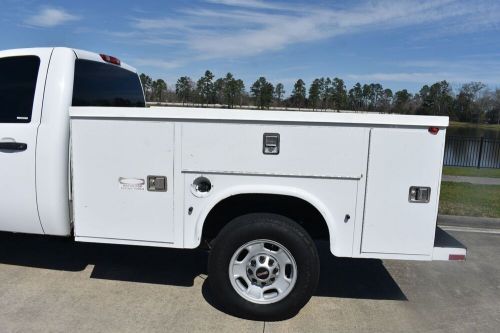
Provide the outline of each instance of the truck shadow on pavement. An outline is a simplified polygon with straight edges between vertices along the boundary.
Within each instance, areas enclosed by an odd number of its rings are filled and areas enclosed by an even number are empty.
[[[321,263],[321,271],[318,286],[313,296],[361,299],[406,301],[408,300],[397,284],[386,269],[381,260],[372,259],[339,258],[332,255],[327,242],[317,242],[318,251]],[[235,312],[235,310],[222,307],[216,301],[211,292],[209,285],[209,276],[204,282],[202,289],[203,296],[208,303],[220,311],[241,318],[249,320],[258,320],[258,318],[254,318],[245,313]],[[290,313],[285,317],[267,321],[279,321],[289,319],[295,316],[297,313]]]
[[[94,265],[90,278],[181,286],[187,287],[192,286],[196,277],[207,273],[208,252],[204,250],[185,250],[117,245],[78,243],[69,238],[51,237],[0,232],[0,264],[4,264],[73,272],[83,271],[90,265]],[[345,298],[406,301],[406,297],[384,266],[381,260],[365,259],[337,258],[331,255],[327,242],[317,242],[321,261],[321,276],[315,296]],[[204,283],[202,292],[207,302],[216,307],[211,297],[207,279]]]

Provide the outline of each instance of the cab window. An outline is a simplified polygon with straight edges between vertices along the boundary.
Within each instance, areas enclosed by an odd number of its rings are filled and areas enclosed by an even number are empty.
[[[77,106],[127,107],[145,107],[145,102],[141,84],[137,74],[115,65],[80,59],[77,59],[75,63],[75,70],[72,105]]]
[[[39,58],[35,56],[17,56],[13,57],[0,58],[0,123],[29,123],[31,119],[34,99],[40,62]]]

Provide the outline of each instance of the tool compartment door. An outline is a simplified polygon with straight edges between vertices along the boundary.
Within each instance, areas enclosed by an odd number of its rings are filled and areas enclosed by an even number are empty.
[[[433,249],[439,194],[445,131],[439,131],[436,136],[428,132],[426,128],[405,129],[377,128],[371,130],[364,219],[361,252],[366,253],[378,253],[416,255],[431,255]],[[410,200],[410,187],[423,188],[430,188],[430,196],[428,202]]]
[[[73,185],[75,235],[77,240],[108,239],[171,243],[174,238],[173,209],[173,170],[174,124],[167,122],[120,120],[73,119],[71,123],[72,127],[72,151]],[[149,186],[147,178],[164,177],[166,187],[161,189]]]

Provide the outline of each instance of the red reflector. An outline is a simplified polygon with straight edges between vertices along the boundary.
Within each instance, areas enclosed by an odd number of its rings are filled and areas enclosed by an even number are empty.
[[[111,56],[103,54],[100,54],[101,58],[106,62],[111,63],[117,65],[121,65],[121,62],[118,58]]]
[[[450,254],[449,256],[449,260],[465,260],[465,255],[461,254]]]
[[[434,134],[432,135],[436,135],[439,131],[439,128],[437,127],[429,127],[428,129],[429,133]]]

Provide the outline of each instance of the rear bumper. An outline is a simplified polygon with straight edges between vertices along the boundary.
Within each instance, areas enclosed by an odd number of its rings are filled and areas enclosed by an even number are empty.
[[[438,260],[447,261],[456,260],[463,261],[466,259],[467,251],[466,247],[461,243],[449,234],[437,226],[436,231],[434,245],[432,257],[432,260]]]

